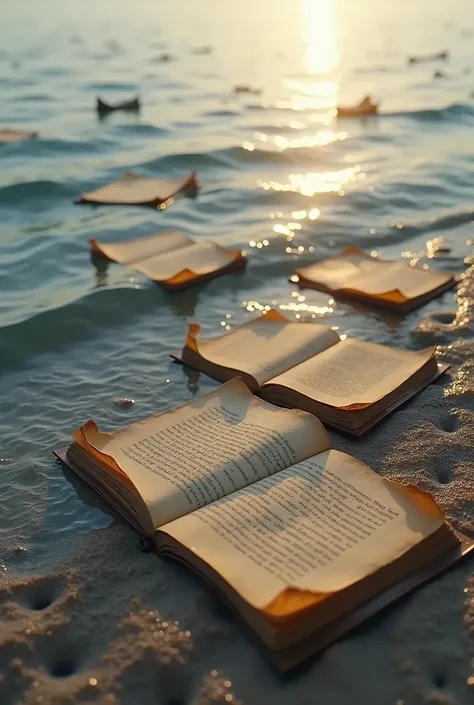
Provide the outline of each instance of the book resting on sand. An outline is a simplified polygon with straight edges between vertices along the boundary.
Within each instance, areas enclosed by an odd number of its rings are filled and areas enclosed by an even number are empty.
[[[296,270],[295,274],[290,277],[290,281],[297,283],[301,288],[313,288],[338,296],[378,305],[405,313],[423,305],[457,283],[455,274],[438,271],[432,268],[426,269],[422,266],[414,266],[402,261],[384,261],[365,253],[354,247],[348,247],[338,256],[322,260]]]
[[[313,323],[290,321],[277,311],[272,309],[260,317],[235,328],[230,332],[209,340],[199,341],[199,324],[190,324],[184,349],[171,357],[197,369],[220,381],[225,381],[237,376],[243,378],[250,390],[268,401],[280,406],[303,409],[313,414],[326,424],[354,435],[361,435],[379,421],[430,383],[449,366],[437,363],[434,347],[415,352],[350,338],[340,337],[336,331],[329,327]]]
[[[167,231],[139,239],[111,244],[101,243],[94,239],[90,240],[92,256],[102,257],[122,264],[142,273],[166,290],[175,291],[243,268],[248,260],[242,250],[226,249],[211,241],[195,241],[182,231]]]
[[[76,432],[68,448],[55,453],[115,507],[142,534],[151,538],[158,554],[182,562],[211,585],[257,639],[280,670],[288,671],[400,596],[438,573],[473,547],[472,541],[453,532],[432,496],[418,489],[386,480],[349,455],[330,449],[329,439],[320,421],[304,411],[278,408],[254,396],[241,379],[233,379],[217,389],[177,407],[112,433],[100,432],[94,421],[89,421]]]

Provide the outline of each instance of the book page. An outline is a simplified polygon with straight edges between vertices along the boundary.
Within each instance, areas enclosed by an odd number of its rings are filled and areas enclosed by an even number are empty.
[[[102,433],[96,429],[87,428],[86,439],[92,447],[111,458],[133,483],[148,507],[154,525],[158,526],[202,507],[329,447],[329,440],[321,423],[309,413],[295,410],[284,410],[262,401],[251,394],[241,379],[234,379],[209,393],[198,397],[183,405],[113,433]]]
[[[322,352],[317,356],[306,361],[271,380],[271,384],[281,385],[301,393],[319,402],[338,407],[344,407],[354,404],[371,404],[385,396],[397,388],[426,363],[434,354],[434,347],[417,352],[404,350],[354,339],[345,339],[336,345]]]
[[[122,264],[128,264],[145,260],[155,255],[161,255],[170,251],[193,244],[193,240],[183,232],[177,231],[168,231],[166,232],[158,233],[151,236],[119,243],[101,243],[94,241],[95,247],[101,251],[108,258]]]
[[[339,257],[333,257],[319,261],[297,270],[297,273],[314,282],[323,285],[332,290],[336,290],[342,287],[349,287],[348,283],[352,278],[364,273],[373,273],[377,262],[374,258],[369,258],[358,255],[342,255]]]
[[[132,172],[126,171],[116,181],[105,185],[95,190],[82,195],[82,199],[92,202],[116,204],[143,204],[166,200],[184,188],[190,180],[189,176],[184,179],[166,179],[146,178]]]
[[[231,332],[208,341],[195,341],[199,354],[207,360],[218,365],[242,371],[251,375],[260,385],[314,355],[339,342],[339,335],[329,327],[311,323],[291,322],[276,311],[272,311],[236,328]]]
[[[289,587],[318,594],[339,591],[360,580],[397,558],[441,526],[444,521],[443,514],[431,497],[414,488],[408,488],[383,479],[362,463],[339,451],[326,451],[223,499],[216,503],[163,527],[162,531],[190,549],[214,569],[252,606],[262,610]]]
[[[154,281],[164,281],[171,278],[183,270],[188,269],[198,275],[202,275],[216,271],[230,264],[235,258],[235,252],[230,252],[216,244],[209,241],[204,241],[186,246],[174,251],[158,255],[133,265],[135,269],[141,272]]]
[[[452,275],[430,269],[425,270],[420,267],[411,267],[407,262],[393,262],[380,260],[376,258],[360,256],[355,254],[332,258],[315,263],[298,271],[301,275],[310,280],[323,285],[334,291],[342,289],[352,289],[371,295],[382,294],[397,290],[408,299],[422,295],[442,285],[452,278]]]
[[[382,262],[375,260],[378,264],[377,268],[370,272],[362,268],[359,274],[348,279],[341,288],[353,288],[368,294],[381,294],[396,290],[400,291],[408,300],[427,293],[450,280],[452,275],[432,269],[423,269],[419,267],[413,267],[404,262]]]

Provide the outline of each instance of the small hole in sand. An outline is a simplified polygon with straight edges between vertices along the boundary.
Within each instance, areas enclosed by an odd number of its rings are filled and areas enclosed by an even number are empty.
[[[444,414],[439,420],[436,424],[441,430],[447,433],[452,433],[456,431],[458,427],[458,419],[456,415],[452,414]]]
[[[456,312],[452,311],[440,311],[431,314],[431,318],[435,321],[439,322],[439,323],[448,325],[453,323],[456,318]]]
[[[75,670],[75,666],[73,662],[68,660],[63,660],[55,663],[51,670],[52,675],[58,678],[65,678],[73,674]]]
[[[445,675],[441,673],[439,673],[434,675],[433,680],[434,683],[437,688],[443,688],[446,686],[446,682],[447,680]]]
[[[20,586],[16,592],[16,596],[19,602],[27,609],[38,611],[44,610],[54,603],[61,595],[65,587],[63,578],[49,577],[44,578],[36,577]]]
[[[452,471],[451,467],[439,467],[437,473],[437,478],[439,483],[442,484],[449,484],[452,480]]]
[[[51,605],[53,600],[49,596],[45,595],[39,595],[33,600],[31,605],[31,609],[35,610],[40,611],[45,609]]]

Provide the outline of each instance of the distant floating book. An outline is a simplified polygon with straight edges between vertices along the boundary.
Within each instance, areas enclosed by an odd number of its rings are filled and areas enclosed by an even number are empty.
[[[111,244],[101,243],[94,239],[90,241],[93,256],[104,257],[140,272],[167,290],[175,291],[237,270],[244,267],[247,261],[246,256],[239,249],[226,249],[211,241],[195,241],[182,231],[169,231],[134,240]]]
[[[21,130],[5,128],[6,129],[0,129],[0,144],[9,144],[34,139],[38,137],[38,132]]]
[[[112,112],[120,110],[128,112],[139,112],[140,108],[140,102],[138,97],[135,98],[119,102],[112,104],[102,100],[101,98],[97,98],[97,110],[100,115],[104,115]]]
[[[337,116],[344,117],[374,115],[378,113],[378,109],[379,105],[372,100],[370,96],[365,96],[358,104],[351,106],[337,106]]]
[[[122,174],[119,179],[97,189],[83,194],[75,202],[82,203],[108,205],[125,205],[146,206],[156,208],[164,208],[169,205],[177,195],[194,194],[200,186],[194,171],[183,179],[172,178],[168,179],[152,178],[143,177],[131,171],[127,171]]]
[[[366,303],[376,304],[405,313],[420,306],[455,285],[457,281],[456,275],[418,266],[410,266],[407,262],[382,260],[350,247],[339,256],[329,258],[296,270],[291,280],[303,288],[312,288],[327,292],[335,296],[358,299]]]
[[[433,497],[419,489],[384,479],[353,457],[332,449],[324,428],[314,416],[301,411],[280,409],[253,396],[241,380],[236,379],[187,403],[114,432],[101,432],[94,421],[89,421],[74,434],[71,445],[54,453],[97,491],[153,546],[161,557],[175,559],[194,571],[225,600],[279,669],[289,671],[398,598],[439,573],[472,549],[473,541],[453,531]]]
[[[250,389],[267,401],[283,407],[298,408],[313,414],[326,424],[354,435],[361,435],[388,414],[428,385],[448,367],[437,364],[434,347],[417,352],[400,349],[356,339],[341,339],[336,331],[329,327],[313,323],[290,321],[277,311],[271,311],[223,335],[212,339],[199,341],[199,325],[191,324],[183,351],[171,357],[197,369],[220,381],[241,377]]]

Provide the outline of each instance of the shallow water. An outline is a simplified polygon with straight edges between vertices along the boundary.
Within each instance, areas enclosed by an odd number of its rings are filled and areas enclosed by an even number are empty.
[[[338,303],[317,292],[299,292],[286,279],[297,265],[338,251],[352,243],[389,257],[419,258],[445,270],[463,271],[463,260],[470,252],[474,159],[469,151],[474,121],[471,31],[466,24],[468,2],[457,1],[459,13],[445,12],[443,3],[416,3],[416,7],[383,8],[376,2],[297,2],[235,4],[179,2],[158,11],[154,2],[112,3],[86,3],[75,9],[47,1],[8,5],[2,28],[0,79],[3,124],[39,130],[40,140],[3,147],[0,153],[0,357],[2,365],[1,457],[43,462],[49,470],[47,513],[62,525],[65,502],[74,518],[61,528],[70,533],[103,524],[103,515],[82,507],[47,454],[51,447],[68,439],[71,431],[91,415],[107,427],[125,424],[169,406],[211,386],[212,382],[170,363],[167,354],[182,345],[187,321],[198,320],[208,334],[242,321],[264,306],[274,305],[291,315],[319,319],[347,334],[412,347],[421,345],[414,331],[424,312],[454,307],[454,293],[401,320]],[[115,264],[99,274],[89,261],[88,238],[95,237],[110,241],[131,238],[170,228],[182,228],[192,235],[248,250],[248,270],[175,295],[165,294],[144,278]],[[183,199],[162,213],[136,208],[93,208],[73,205],[74,196],[114,178],[130,166],[147,175],[181,175],[195,168],[204,187],[196,200]],[[352,103],[368,92],[383,102],[379,119],[336,120],[331,112],[336,102]],[[111,101],[139,94],[144,106],[140,116],[115,114],[100,122],[93,104],[98,94]],[[407,66],[406,57],[446,48],[453,52],[450,61]],[[430,261],[426,241],[442,235],[451,251]],[[236,82],[262,88],[261,96],[232,94]],[[133,409],[118,409],[111,400],[117,395],[136,399]],[[451,78],[433,79],[435,69],[442,68]],[[211,53],[194,53],[207,45]]]
[[[39,130],[41,139],[0,149],[0,456],[2,461],[2,510],[7,519],[0,529],[7,570],[30,570],[62,547],[61,541],[110,524],[109,509],[62,470],[49,454],[52,448],[67,443],[73,429],[92,416],[104,429],[125,425],[213,387],[213,381],[169,362],[168,353],[182,345],[188,321],[200,321],[206,334],[214,334],[272,304],[289,315],[337,326],[340,333],[413,348],[474,337],[465,302],[452,292],[402,319],[333,300],[317,292],[300,292],[286,279],[298,265],[339,251],[347,244],[461,273],[472,255],[474,158],[471,148],[474,123],[474,67],[472,49],[474,26],[470,0],[381,3],[376,0],[291,0],[227,3],[216,0],[157,2],[83,2],[79,4],[26,0],[3,7],[0,31],[0,125]],[[178,294],[165,294],[144,278],[115,264],[99,274],[89,260],[88,239],[123,240],[173,228],[248,251],[248,270]],[[75,206],[72,199],[132,168],[145,175],[180,176],[195,168],[203,187],[196,200],[182,199],[162,213],[143,209]],[[355,102],[368,92],[381,102],[381,115],[375,119],[338,120],[333,117],[334,104]],[[97,94],[112,101],[140,94],[143,106],[140,116],[119,114],[98,121],[94,104]],[[451,60],[407,66],[407,55],[450,49]],[[232,94],[236,83],[262,88],[262,95]],[[112,402],[116,396],[136,399],[133,408],[119,408]],[[435,257],[428,241],[442,237],[446,248]],[[434,79],[437,68],[447,77]]]

